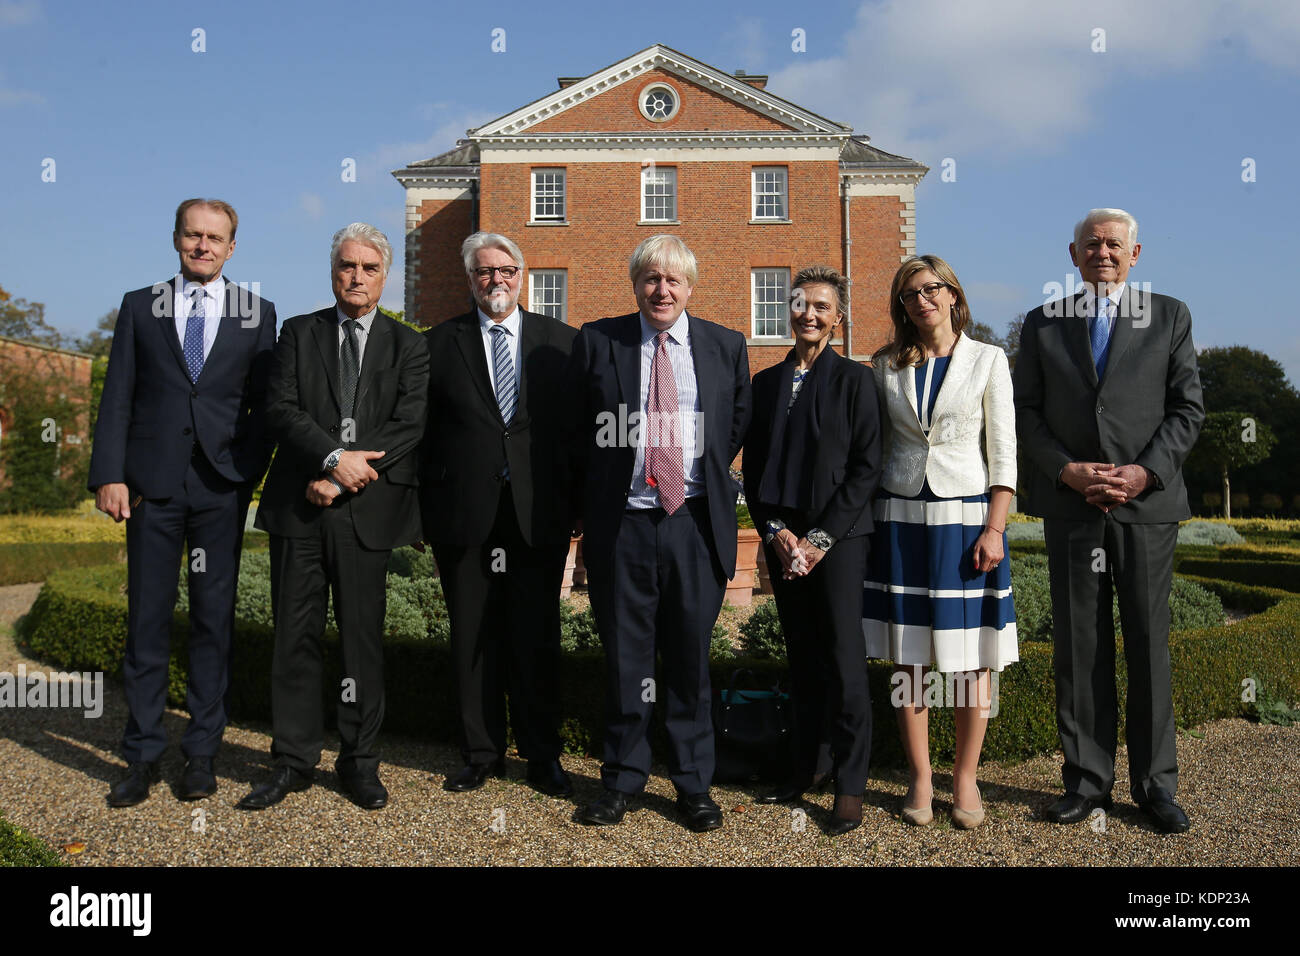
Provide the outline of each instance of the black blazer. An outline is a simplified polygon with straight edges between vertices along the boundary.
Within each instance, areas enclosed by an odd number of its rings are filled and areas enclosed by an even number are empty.
[[[415,451],[422,434],[428,387],[428,350],[420,333],[377,313],[364,348],[354,411],[354,429],[344,432],[339,401],[338,321],[335,305],[285,321],[275,348],[267,408],[268,425],[279,444],[257,511],[256,526],[274,534],[297,538],[312,535],[324,510],[306,501],[307,484],[320,476],[323,460],[335,449],[386,451],[385,456],[370,463],[380,477],[354,495],[344,492],[331,507],[351,503],[353,523],[359,542],[370,550],[390,549],[420,539]]]
[[[1121,297],[1104,375],[1099,383],[1092,359],[1087,317],[1083,317],[1082,296],[1054,301],[1027,314],[1013,377],[1018,440],[1032,465],[1025,473],[1026,513],[1047,518],[1095,520],[1103,514],[1075,491],[1056,481],[1064,464],[1078,460],[1148,466],[1158,479],[1139,496],[1111,512],[1116,521],[1138,523],[1176,522],[1191,517],[1180,467],[1198,437],[1205,414],[1187,305],[1172,297],[1139,291],[1129,284]]]
[[[879,406],[873,377],[869,368],[844,358],[828,347],[815,362],[818,377],[825,376],[811,395],[802,389],[798,402],[815,401],[821,432],[814,446],[808,435],[789,435],[786,439],[793,451],[801,455],[808,500],[800,506],[807,528],[818,527],[839,539],[869,534],[873,529],[871,502],[881,476],[881,435]],[[793,350],[782,363],[757,373],[753,381],[753,419],[745,442],[743,462],[744,487],[748,508],[761,534],[772,513],[770,504],[762,502],[759,489],[774,437],[791,422],[786,413],[796,360]]]
[[[503,422],[492,386],[476,310],[441,323],[425,334],[429,355],[428,413],[420,453],[420,507],[426,542],[467,547],[483,544],[490,534],[497,513],[502,470],[508,463],[512,498],[522,537],[532,547],[558,546],[567,541],[570,528],[569,490],[562,447],[563,388],[565,367],[577,330],[555,319],[520,309],[520,376],[516,408],[511,422]]]
[[[276,325],[275,306],[226,280],[225,303],[216,338],[197,382],[191,384],[173,314],[176,278],[125,294],[119,310],[94,435],[88,485],[91,491],[104,484],[123,482],[145,498],[169,497],[180,492],[195,442],[216,471],[232,482],[254,486],[265,472],[273,445],[265,426],[265,400]]]
[[[612,560],[614,540],[627,505],[636,448],[627,442],[597,441],[602,421],[618,420],[621,405],[625,418],[640,409],[640,322],[638,313],[598,320],[583,326],[575,339],[568,370],[571,432],[570,447],[576,486],[582,488],[580,510],[584,524],[584,558],[588,564]],[[737,487],[728,470],[741,447],[750,419],[751,386],[745,340],[741,334],[687,313],[690,341],[701,406],[700,438],[704,446],[702,466],[712,534],[712,553],[726,579],[735,575],[737,540],[735,510]]]

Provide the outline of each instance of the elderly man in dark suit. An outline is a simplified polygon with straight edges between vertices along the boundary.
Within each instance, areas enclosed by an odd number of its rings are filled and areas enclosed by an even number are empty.
[[[383,655],[386,567],[392,549],[419,539],[416,447],[422,435],[428,383],[428,351],[420,334],[377,311],[393,257],[385,234],[365,223],[351,223],[334,235],[331,262],[335,306],[287,320],[275,348],[267,415],[279,447],[258,508],[257,525],[270,532],[275,646],[272,678],[273,774],[239,803],[242,809],[261,810],[310,785],[324,745],[321,650],[329,590],[333,593],[344,670],[337,715],[341,746],[335,767],[350,798],[365,810],[383,808],[389,797],[378,776],[377,739],[384,712]]]
[[[721,812],[709,795],[715,760],[710,712],[709,643],[728,579],[736,572],[736,485],[728,473],[749,424],[751,387],[744,336],[685,312],[697,277],[696,257],[678,237],[657,234],[644,240],[632,254],[629,272],[639,312],[589,323],[578,332],[569,368],[575,437],[571,445],[582,490],[584,553],[593,612],[607,657],[607,722],[602,779],[606,794],[580,811],[579,819],[590,824],[620,824],[629,798],[644,789],[652,761],[648,730],[655,700],[662,699],[678,808],[690,828],[702,832],[722,826]],[[662,658],[661,683],[655,681],[656,651]]]
[[[1096,808],[1110,809],[1117,738],[1117,711],[1111,605],[1112,582],[1118,597],[1128,676],[1127,732],[1131,795],[1159,830],[1172,833],[1188,830],[1188,817],[1175,801],[1177,770],[1168,637],[1173,555],[1179,521],[1191,517],[1180,468],[1199,434],[1204,412],[1188,307],[1177,299],[1136,289],[1125,281],[1140,252],[1135,219],[1121,209],[1093,209],[1076,227],[1070,254],[1084,281],[1083,293],[1039,307],[1026,317],[1014,377],[1018,437],[1033,466],[1027,476],[1027,512],[1043,517],[1052,592],[1058,725],[1064,753],[1064,796],[1046,810],[1049,821],[1068,824],[1083,820]]]
[[[530,785],[551,796],[568,796],[573,787],[558,760],[558,665],[560,649],[559,595],[570,528],[569,488],[561,469],[562,386],[564,370],[576,331],[559,320],[516,307],[525,276],[524,257],[516,244],[505,236],[480,232],[464,240],[462,255],[476,309],[438,325],[426,335],[430,359],[428,415],[421,453],[421,508],[425,539],[434,549],[450,618],[464,768],[444,781],[444,788],[456,793],[476,789],[504,767],[507,687],[511,721]]]
[[[252,491],[265,471],[272,450],[264,426],[265,393],[276,325],[274,306],[223,278],[222,270],[234,251],[238,218],[232,206],[220,200],[188,199],[176,209],[173,243],[180,257],[180,273],[173,279],[125,294],[119,311],[96,425],[88,484],[101,511],[127,524],[128,582],[128,634],[122,671],[129,714],[121,748],[129,771],[107,796],[111,807],[133,806],[146,799],[167,741],[162,719],[167,689],[170,634],[182,555],[189,561],[190,632],[187,706],[191,718],[181,743],[187,762],[177,793],[184,799],[201,799],[217,791],[213,763],[227,720],[236,588],[245,518]]]

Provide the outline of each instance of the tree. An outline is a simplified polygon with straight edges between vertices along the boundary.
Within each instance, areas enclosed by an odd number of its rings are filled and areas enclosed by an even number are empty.
[[[993,331],[991,326],[981,322],[972,321],[966,327],[965,334],[976,341],[1004,348],[1004,340]]]
[[[54,347],[64,347],[64,338],[59,331],[47,323],[44,316],[45,307],[43,303],[29,302],[23,298],[15,299],[0,286],[0,335],[37,344]]]
[[[1197,358],[1207,412],[1237,412],[1269,427],[1277,440],[1271,455],[1257,464],[1243,463],[1236,467],[1236,484],[1257,494],[1274,492],[1289,502],[1298,490],[1296,484],[1300,469],[1300,394],[1287,379],[1281,364],[1268,355],[1241,345],[1202,349]],[[1221,484],[1221,470],[1202,456],[1192,456],[1185,474],[1194,503],[1200,500],[1200,493]]]
[[[95,329],[86,335],[76,340],[75,345],[77,350],[96,357],[107,357],[110,353],[113,335],[118,315],[118,308],[113,308],[102,316],[98,321]]]
[[[1004,339],[1004,350],[1007,355],[1010,368],[1014,370],[1020,347],[1021,336],[1026,314],[1020,313],[1008,323],[1007,332]]]
[[[1222,480],[1223,517],[1231,518],[1231,494],[1229,470],[1262,462],[1268,457],[1277,440],[1271,428],[1243,412],[1233,411],[1217,411],[1208,413],[1191,456],[1217,470]]]

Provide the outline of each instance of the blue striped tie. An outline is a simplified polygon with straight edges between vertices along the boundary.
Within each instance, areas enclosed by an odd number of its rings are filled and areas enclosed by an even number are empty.
[[[514,367],[506,337],[510,333],[500,324],[494,324],[491,330],[492,336],[495,394],[503,421],[509,424],[515,412],[517,397],[517,390]]]
[[[1103,377],[1107,361],[1110,334],[1109,311],[1110,300],[1106,297],[1101,297],[1096,300],[1090,335],[1091,349],[1097,374],[1099,380]]]
[[[202,370],[204,362],[205,292],[201,286],[193,290],[191,308],[187,317],[183,345],[183,351],[189,376],[192,382],[196,382]]]

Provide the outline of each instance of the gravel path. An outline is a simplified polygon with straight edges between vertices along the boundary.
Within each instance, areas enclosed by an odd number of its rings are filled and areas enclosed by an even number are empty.
[[[229,727],[218,765],[219,793],[197,804],[178,801],[170,790],[182,767],[176,746],[163,759],[164,778],[146,804],[112,811],[103,798],[124,765],[115,751],[126,714],[120,687],[109,683],[103,716],[92,720],[71,709],[0,709],[0,806],[6,817],[64,853],[72,865],[372,865],[376,864],[731,865],[1300,865],[1300,728],[1261,727],[1242,720],[1220,720],[1179,736],[1180,800],[1192,819],[1192,832],[1171,838],[1154,832],[1127,798],[1126,757],[1121,751],[1116,808],[1101,833],[1087,825],[1064,828],[1040,822],[1041,810],[1059,794],[1060,754],[1011,765],[986,764],[979,775],[989,818],[984,827],[966,833],[949,827],[951,777],[936,769],[936,826],[920,830],[903,825],[896,813],[906,785],[902,773],[872,768],[862,828],[834,841],[819,831],[833,798],[816,795],[798,808],[754,806],[749,790],[714,787],[714,795],[726,813],[724,829],[704,836],[688,832],[675,819],[672,788],[659,769],[620,827],[590,828],[572,821],[576,802],[541,797],[522,783],[524,762],[508,760],[508,779],[492,780],[479,791],[456,796],[440,790],[441,781],[461,763],[455,748],[385,736],[381,774],[392,795],[387,810],[364,812],[345,800],[333,772],[318,772],[318,785],[261,814],[241,813],[233,805],[269,768],[269,727],[255,724]],[[49,670],[17,652],[8,625],[31,604],[39,585],[0,588],[0,671]],[[577,802],[599,795],[598,760],[565,756],[562,760],[578,786]],[[172,741],[178,743],[186,715],[170,710],[165,721]],[[333,767],[333,751],[321,767]]]

